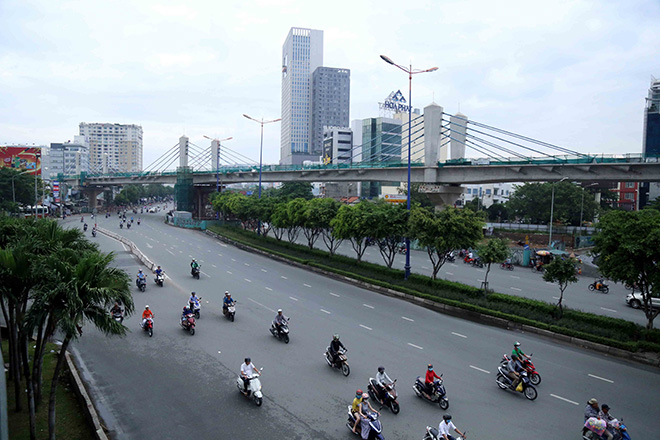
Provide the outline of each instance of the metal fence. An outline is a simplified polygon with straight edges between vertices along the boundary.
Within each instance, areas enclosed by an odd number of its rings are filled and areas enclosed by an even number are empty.
[[[487,228],[515,230],[537,232],[549,232],[549,225],[528,224],[522,223],[487,223]],[[553,225],[553,233],[558,234],[569,234],[580,233],[584,235],[590,235],[594,233],[596,229],[590,226],[589,227],[585,226],[581,227],[577,226],[562,226]]]

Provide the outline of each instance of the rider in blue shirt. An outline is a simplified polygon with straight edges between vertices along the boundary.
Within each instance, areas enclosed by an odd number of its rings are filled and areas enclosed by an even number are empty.
[[[191,296],[189,299],[190,308],[191,310],[195,310],[195,308],[199,308],[200,305],[199,298],[197,297],[195,292],[193,292],[192,291]]]
[[[141,271],[143,270],[139,270],[138,274],[137,275],[136,284],[138,284],[139,286],[140,281],[144,281],[145,279],[145,274]]]
[[[231,296],[231,294],[227,291],[225,292],[225,296],[223,299],[223,313],[225,313],[226,314],[228,307],[234,305],[235,301]]]

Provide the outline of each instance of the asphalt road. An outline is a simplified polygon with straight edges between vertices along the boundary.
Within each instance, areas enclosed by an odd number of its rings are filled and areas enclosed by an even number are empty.
[[[228,246],[198,232],[163,225],[161,215],[142,215],[143,225],[119,231],[117,219],[98,219],[99,225],[128,237],[169,275],[164,288],[158,288],[151,279],[144,294],[133,288],[138,313],[124,322],[131,331],[125,339],[107,338],[86,325],[84,336],[73,346],[85,362],[85,377],[96,386],[95,396],[102,402],[101,416],[115,427],[114,439],[154,438],[239,439],[283,437],[294,439],[353,439],[344,425],[346,409],[356,388],[365,389],[369,379],[381,364],[392,378],[397,378],[401,412],[396,416],[384,409],[381,419],[387,439],[421,439],[426,425],[436,425],[441,419],[441,409],[416,397],[411,389],[415,377],[424,373],[426,364],[432,362],[444,376],[454,420],[459,429],[467,430],[471,439],[579,438],[584,403],[592,396],[611,406],[613,415],[624,418],[634,439],[657,439],[660,428],[660,371],[522,333],[515,333],[447,316]],[[500,390],[495,383],[496,368],[503,352],[510,352],[513,340],[519,340],[525,352],[534,352],[534,361],[543,378],[537,401],[530,402],[519,394]],[[259,408],[239,394],[234,383],[244,356],[251,356],[257,367],[263,367],[264,405]],[[326,365],[322,353],[336,331],[349,349],[350,376],[346,378]],[[203,309],[194,337],[179,328],[178,319],[192,289],[202,296]],[[276,309],[281,307],[291,319],[291,343],[286,345],[272,337],[268,330]],[[117,252],[116,264],[134,274],[139,266],[120,243],[98,234],[97,239],[103,250]],[[143,304],[149,304],[156,315],[153,339],[140,331],[138,323]],[[221,300],[226,289],[238,300],[236,323],[222,317]],[[191,255],[202,262],[202,278],[195,281],[188,272]],[[79,228],[77,217],[66,223]]]

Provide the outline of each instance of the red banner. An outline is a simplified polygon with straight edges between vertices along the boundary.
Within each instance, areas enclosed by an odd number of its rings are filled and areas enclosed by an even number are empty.
[[[30,171],[29,174],[35,175],[33,174],[41,175],[41,148],[37,147],[8,147],[0,146],[0,167],[5,167],[12,168],[18,171]]]

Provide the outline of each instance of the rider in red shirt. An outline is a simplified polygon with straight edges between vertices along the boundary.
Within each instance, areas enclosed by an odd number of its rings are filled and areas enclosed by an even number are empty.
[[[433,369],[433,365],[432,364],[428,364],[428,368],[426,373],[425,380],[426,390],[429,395],[431,395],[433,391],[433,387],[434,380],[435,378],[440,379],[441,377],[437,375]]]

